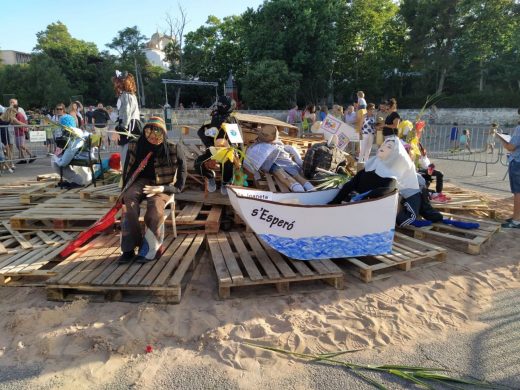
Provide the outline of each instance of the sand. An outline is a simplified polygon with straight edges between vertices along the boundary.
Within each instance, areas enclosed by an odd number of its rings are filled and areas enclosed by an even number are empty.
[[[181,303],[177,305],[161,305],[141,303],[97,303],[82,299],[69,303],[48,302],[43,288],[0,288],[0,367],[20,365],[41,367],[41,375],[27,378],[32,387],[71,389],[110,388],[116,379],[121,377],[138,388],[309,388],[311,379],[302,379],[307,369],[284,356],[248,346],[245,342],[274,346],[301,352],[329,352],[347,349],[361,349],[365,351],[384,351],[393,346],[405,351],[420,342],[445,340],[453,331],[470,333],[484,330],[488,325],[479,319],[479,314],[489,309],[495,294],[510,289],[520,289],[519,241],[517,231],[502,231],[477,257],[449,249],[447,262],[426,268],[395,274],[390,278],[366,284],[351,275],[346,275],[346,290],[335,290],[324,284],[313,286],[312,292],[275,296],[253,290],[247,296],[222,301],[217,299],[216,278],[207,257],[202,260]],[[496,204],[505,212],[510,202],[506,200]],[[153,352],[145,353],[146,346],[152,346]],[[195,377],[199,381],[194,384],[187,379]]]

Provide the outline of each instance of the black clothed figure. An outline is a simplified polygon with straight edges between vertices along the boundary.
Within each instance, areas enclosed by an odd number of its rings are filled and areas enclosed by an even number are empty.
[[[419,210],[419,214],[425,219],[432,222],[439,222],[443,220],[442,214],[437,210],[432,207],[429,197],[429,190],[425,187],[421,187],[421,190],[420,194],[421,198],[421,202]]]
[[[233,109],[233,104],[231,99],[226,96],[220,96],[215,109],[211,112],[211,121],[200,128],[197,133],[207,150],[195,160],[194,167],[196,171],[206,178],[211,179],[215,179],[215,172],[207,167],[204,163],[211,158],[212,155],[209,148],[214,145],[216,139],[222,138],[227,139],[227,135],[225,131],[222,127],[222,123],[236,123],[236,120],[232,117],[230,115]],[[231,184],[233,177],[233,163],[228,161],[222,165],[223,174],[222,181],[222,185]],[[216,135],[207,135],[205,131],[212,128],[216,128]]]
[[[428,173],[428,169],[420,169],[419,172],[426,182],[426,187],[429,187],[433,180],[433,175],[436,179],[436,192],[438,193],[442,193],[443,189],[443,173],[440,171],[434,169],[431,174]]]
[[[328,204],[339,204],[343,201],[349,202],[354,195],[365,193],[369,191],[371,192],[365,196],[364,199],[369,199],[378,198],[394,191],[397,187],[397,181],[393,178],[384,178],[376,174],[375,171],[369,171],[361,170],[348,182],[344,184],[344,185],[333,200]]]
[[[398,134],[398,130],[399,129],[395,128],[396,129],[385,126],[384,125],[382,133],[384,137],[389,136],[397,135]],[[394,111],[389,114],[385,119],[385,125],[392,125],[395,119],[397,118],[401,119],[398,113]]]

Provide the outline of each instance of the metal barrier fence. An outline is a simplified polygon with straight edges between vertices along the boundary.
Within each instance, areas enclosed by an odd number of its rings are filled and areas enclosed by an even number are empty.
[[[488,165],[501,163],[507,167],[507,152],[504,148],[498,136],[494,136],[494,141],[490,136],[490,126],[458,126],[458,132],[452,131],[453,126],[445,125],[429,125],[423,132],[421,139],[422,145],[426,148],[428,156],[433,159],[470,162],[475,164],[472,175],[474,175],[478,164],[485,164],[486,176],[488,173]],[[469,130],[469,136],[466,143],[461,143],[464,130]],[[513,128],[505,127],[497,131],[508,134],[512,133]]]
[[[16,125],[0,126],[0,133],[2,150],[0,150],[0,160],[3,160],[10,163],[16,163],[30,158],[27,156],[21,157],[22,145],[26,147],[25,153],[29,153],[33,158],[38,159],[47,157],[54,153],[55,149],[54,140],[54,131],[58,128],[52,124],[50,125]],[[102,147],[101,154],[106,154],[119,151],[119,146],[110,139],[110,132],[115,127],[110,125],[108,135]],[[100,128],[92,128],[89,124],[88,131],[96,134]],[[28,129],[27,135],[21,130],[19,130],[24,128]]]

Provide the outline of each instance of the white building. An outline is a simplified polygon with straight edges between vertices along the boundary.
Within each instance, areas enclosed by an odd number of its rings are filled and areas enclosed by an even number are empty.
[[[29,62],[31,58],[31,54],[26,53],[12,50],[0,50],[0,62],[4,65],[8,65],[25,64]]]
[[[175,41],[173,37],[156,32],[152,36],[150,40],[147,44],[144,50],[145,55],[148,61],[153,65],[162,67],[165,69],[169,69],[170,63],[166,61],[164,51],[168,43]]]

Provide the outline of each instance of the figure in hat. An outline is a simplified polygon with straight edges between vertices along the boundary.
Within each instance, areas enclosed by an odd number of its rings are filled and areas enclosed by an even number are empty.
[[[207,187],[209,192],[215,192],[217,187],[215,170],[215,160],[212,159],[212,155],[210,147],[218,146],[229,145],[228,138],[226,133],[222,126],[223,123],[236,123],[235,118],[231,114],[235,107],[235,102],[230,98],[226,96],[220,96],[211,113],[211,120],[203,125],[198,131],[198,135],[207,149],[206,151],[195,160],[194,169],[207,179]],[[222,164],[222,174],[221,193],[227,195],[226,185],[232,183],[233,179],[233,162],[227,161]]]
[[[162,245],[164,237],[164,209],[172,199],[172,194],[178,193],[183,190],[187,175],[187,168],[184,153],[181,146],[167,141],[166,127],[163,119],[159,117],[151,117],[144,127],[143,134],[139,139],[128,141],[127,154],[123,170],[123,187],[143,161],[149,156],[146,164],[133,183],[126,191],[123,196],[123,203],[124,207],[121,223],[121,248],[122,254],[119,259],[120,264],[132,261],[143,263],[157,259],[162,253]],[[147,203],[146,212],[144,216],[145,230],[143,236],[139,223],[140,203],[145,199]],[[137,257],[134,250],[139,247]]]
[[[296,149],[292,146],[283,144],[278,137],[279,133],[277,127],[273,125],[263,125],[259,133],[256,143],[247,149],[244,164],[250,171],[257,175],[260,170],[271,173],[287,186],[293,192],[302,192],[315,190],[313,186],[307,179],[302,176],[302,166],[303,162]]]

